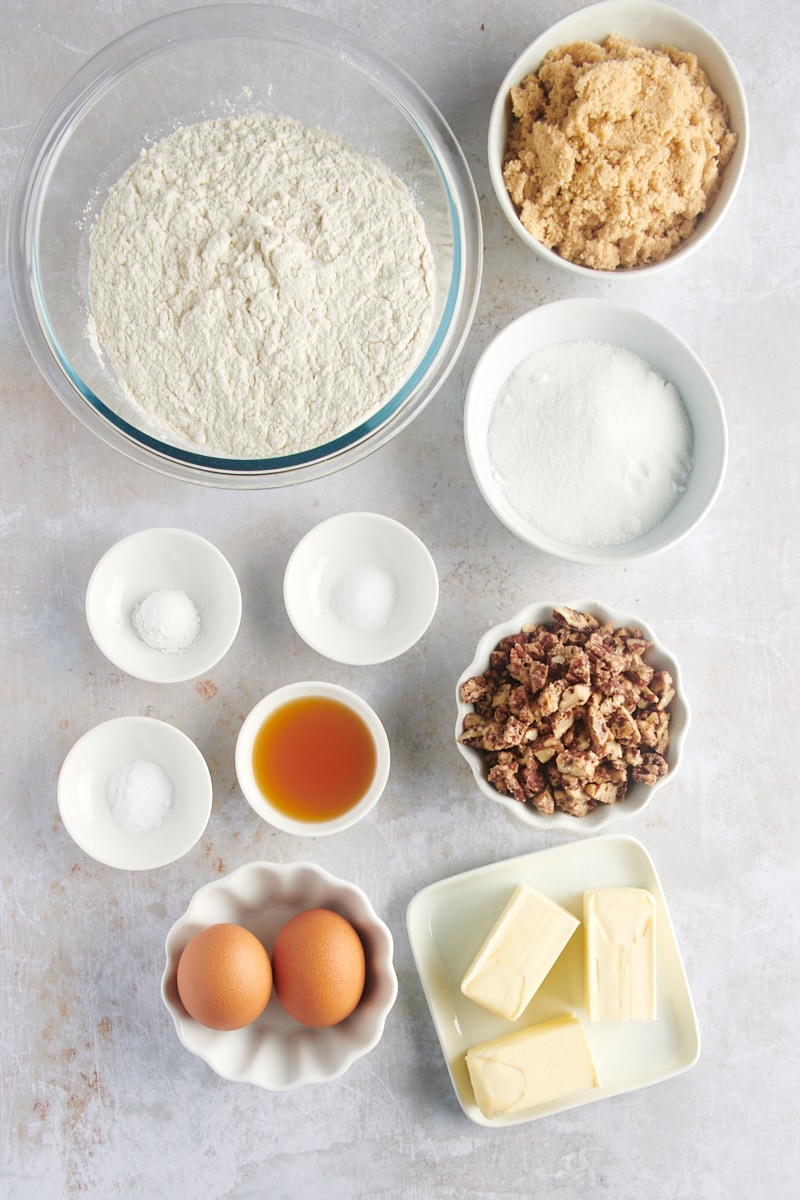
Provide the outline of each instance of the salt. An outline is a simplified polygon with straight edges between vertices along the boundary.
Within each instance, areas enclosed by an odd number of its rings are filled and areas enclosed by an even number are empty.
[[[330,605],[333,615],[344,625],[361,633],[369,634],[381,631],[389,622],[395,609],[397,598],[395,581],[389,573],[374,564],[364,563],[343,572],[333,583],[330,594]]]
[[[168,775],[159,764],[148,760],[136,760],[117,769],[107,781],[106,794],[115,823],[126,832],[138,835],[148,832],[161,826],[173,801],[173,785]]]
[[[133,609],[132,622],[142,641],[151,648],[170,654],[181,653],[190,648],[198,639],[201,626],[200,617],[192,600],[185,592],[175,589],[161,589],[151,593]]]
[[[650,531],[667,515],[686,486],[692,463],[692,428],[677,388],[663,379],[648,362],[625,348],[600,342],[574,341],[540,348],[521,362],[509,377],[492,410],[487,437],[487,449],[495,482],[516,513],[542,534],[578,547],[598,547],[622,544]]]

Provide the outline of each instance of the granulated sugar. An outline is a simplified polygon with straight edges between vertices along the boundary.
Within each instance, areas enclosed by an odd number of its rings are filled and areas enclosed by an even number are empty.
[[[488,433],[488,452],[496,483],[514,510],[540,533],[577,547],[599,547],[623,544],[654,528],[675,504],[691,470],[692,428],[677,388],[658,374],[644,359],[623,348],[601,342],[573,341],[541,348],[522,361],[509,378],[493,408]]]

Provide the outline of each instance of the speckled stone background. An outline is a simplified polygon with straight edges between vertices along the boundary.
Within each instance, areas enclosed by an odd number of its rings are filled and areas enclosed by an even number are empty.
[[[121,1196],[205,1200],[308,1197],[312,1200],[613,1197],[617,1200],[780,1200],[798,1184],[798,780],[798,420],[800,119],[795,92],[800,9],[792,0],[682,0],[677,4],[711,28],[739,66],[750,104],[754,140],[746,180],[718,238],[673,273],[624,287],[552,273],[525,254],[499,215],[485,167],[485,132],[495,88],[523,45],[577,5],[570,0],[322,0],[297,4],[361,34],[414,75],[444,113],[466,151],[481,201],[486,251],[484,281],[473,333],[445,388],[411,427],[371,459],[325,481],[274,492],[225,494],[163,479],[106,449],[68,415],[41,379],[16,328],[5,273],[0,281],[0,398],[3,414],[0,607],[3,696],[0,1037],[3,1050],[0,1193],[15,1200]],[[699,1064],[673,1081],[503,1132],[474,1127],[457,1105],[414,967],[405,928],[405,908],[417,889],[452,873],[564,841],[535,833],[482,802],[452,744],[454,682],[483,630],[532,599],[591,595],[644,616],[682,660],[694,715],[684,771],[644,813],[619,827],[643,841],[661,874],[696,1004],[703,1042]],[[549,559],[521,545],[495,521],[472,482],[461,439],[462,402],[470,372],[487,341],[506,322],[536,304],[576,294],[620,298],[671,324],[701,357],[723,394],[732,438],[727,483],[709,519],[680,548],[634,569],[585,569]],[[246,861],[315,861],[363,887],[395,935],[400,994],[379,1047],[335,1083],[277,1095],[223,1081],[181,1047],[159,996],[164,937],[196,887]],[[273,832],[246,805],[235,782],[232,747],[244,713],[270,687],[317,676],[360,690],[383,717],[395,754],[390,786],[371,817],[346,834],[312,842]],[[241,633],[232,651],[206,680],[173,687],[142,684],[113,669],[91,642],[82,610],[86,581],[100,554],[128,532],[160,524],[182,525],[214,540],[238,571],[245,599]],[[430,634],[400,661],[377,668],[345,668],[322,659],[299,642],[286,618],[280,592],[285,563],[299,536],[325,516],[363,507],[407,522],[430,546],[441,576],[441,604]],[[79,736],[102,719],[133,713],[151,714],[184,728],[206,755],[214,780],[214,809],[205,837],[181,862],[157,871],[130,875],[97,865],[73,844],[57,817],[56,778],[65,753]],[[4,0],[0,9],[0,193],[3,210],[24,145],[55,92],[106,41],[174,6],[162,0]]]

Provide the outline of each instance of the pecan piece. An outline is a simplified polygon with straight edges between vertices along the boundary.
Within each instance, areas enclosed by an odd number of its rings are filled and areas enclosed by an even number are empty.
[[[641,743],[663,755],[669,745],[669,713],[658,710],[650,711],[645,717],[638,718],[636,723],[639,731]]]
[[[636,782],[651,786],[660,778],[664,777],[668,772],[669,768],[665,758],[661,754],[649,751],[642,754],[642,762],[638,765],[633,767],[632,778]]]
[[[568,607],[557,607],[553,609],[553,614],[556,624],[561,624],[575,630],[583,631],[598,628],[599,622],[591,614],[583,613]]]
[[[587,784],[585,789],[587,793],[599,804],[609,805],[617,803],[623,798],[627,790],[627,784],[616,784],[609,782],[601,782],[599,783],[594,781]]]
[[[654,693],[657,698],[657,706],[659,710],[665,709],[674,697],[676,693],[674,683],[672,677],[668,671],[663,670],[654,673],[650,681],[650,690]]]
[[[511,754],[502,752],[497,755],[493,764],[489,768],[487,776],[488,781],[501,793],[507,795],[520,802],[524,802],[526,798],[524,791],[517,777],[519,763]]]
[[[548,787],[538,794],[532,797],[531,802],[536,809],[541,812],[549,815],[555,812],[555,801],[552,792]]]
[[[587,816],[597,806],[597,802],[581,788],[557,788],[554,795],[556,807],[562,811],[577,817]]]
[[[463,702],[473,704],[487,695],[489,687],[485,676],[480,675],[472,677],[464,682],[460,688],[460,695]]]
[[[597,755],[592,751],[586,751],[582,753],[574,753],[568,750],[564,750],[556,755],[555,761],[557,769],[562,775],[573,776],[579,779],[587,780],[593,778],[599,762]]]

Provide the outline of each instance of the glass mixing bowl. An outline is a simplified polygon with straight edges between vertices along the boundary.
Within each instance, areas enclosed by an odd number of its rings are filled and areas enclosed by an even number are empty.
[[[185,10],[144,24],[111,43],[86,64],[56,98],[40,122],[23,157],[9,207],[7,253],[13,302],[25,340],[46,380],[68,409],[104,442],[136,461],[175,478],[229,488],[273,487],[316,478],[348,466],[383,445],[413,419],[438,390],[454,364],[472,322],[480,284],[482,249],[480,209],[469,169],[457,141],[433,103],[407,75],[357,37],[329,23],[287,9],[235,4]],[[427,346],[411,374],[372,416],[332,442],[278,458],[242,459],[199,452],[191,443],[168,440],[132,405],[89,333],[89,235],[110,188],[146,147],[186,124],[252,112],[291,117],[307,126],[324,128],[358,151],[379,157],[410,189],[426,227],[435,263],[435,305]]]

